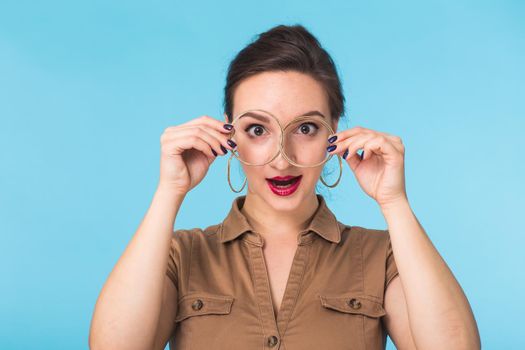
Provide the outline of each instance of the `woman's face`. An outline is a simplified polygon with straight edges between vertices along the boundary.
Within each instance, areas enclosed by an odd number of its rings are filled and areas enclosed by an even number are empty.
[[[233,101],[233,117],[250,109],[261,109],[272,113],[279,121],[283,127],[296,117],[311,111],[319,111],[335,132],[338,125],[331,120],[327,95],[321,84],[308,75],[293,71],[286,72],[263,72],[247,78],[240,83],[234,92]],[[248,194],[259,197],[277,210],[292,210],[298,207],[308,198],[315,195],[315,187],[324,165],[309,168],[297,167],[289,163],[280,153],[274,160],[264,166],[251,166],[240,163],[247,178]],[[297,190],[289,195],[279,195],[273,192],[267,180],[276,176],[302,176]]]

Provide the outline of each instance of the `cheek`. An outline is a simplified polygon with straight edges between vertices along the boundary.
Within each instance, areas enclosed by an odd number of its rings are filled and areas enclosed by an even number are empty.
[[[303,171],[303,178],[309,182],[307,183],[315,184],[318,180],[321,174],[322,170],[322,168],[305,168]]]
[[[243,172],[246,176],[248,180],[246,181],[253,182],[260,181],[264,180],[263,174],[264,173],[260,171],[260,167],[248,166],[243,165]]]

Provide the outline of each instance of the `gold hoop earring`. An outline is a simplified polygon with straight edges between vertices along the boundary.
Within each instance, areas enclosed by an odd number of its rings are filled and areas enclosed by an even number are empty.
[[[247,178],[245,177],[243,184],[240,190],[235,190],[232,185],[231,183],[230,176],[230,166],[231,160],[233,157],[234,156],[232,152],[228,160],[227,169],[227,179],[230,187],[233,192],[237,193],[241,192],[244,188],[246,184]]]
[[[332,188],[336,187],[338,184],[341,178],[342,174],[342,164],[341,157],[338,155],[336,155],[338,159],[339,165],[339,176],[336,182],[332,185],[328,185],[323,178],[321,174],[320,178],[321,182],[326,186]]]

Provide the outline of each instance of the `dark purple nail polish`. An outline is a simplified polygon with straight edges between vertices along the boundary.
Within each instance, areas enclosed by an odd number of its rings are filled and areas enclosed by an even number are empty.
[[[228,151],[228,150],[222,145],[220,145],[221,149],[222,150],[225,155]]]
[[[332,145],[328,147],[327,146],[327,151],[330,152],[331,152],[336,149],[337,145]]]
[[[346,159],[347,155],[348,157],[349,152],[348,148],[344,153],[342,157],[344,158],[342,159]]]
[[[233,129],[233,125],[229,124],[224,124],[223,126],[226,130],[230,130],[229,131]]]
[[[228,139],[227,142],[232,148],[235,148],[237,146],[235,142],[231,140]]]
[[[364,151],[363,151],[360,156],[361,160],[363,159],[364,155]]]
[[[332,143],[336,141],[337,139],[337,135],[335,135],[331,137],[328,139],[329,144],[330,143]]]
[[[213,152],[214,156],[217,156],[217,154],[215,150],[213,148],[212,150],[212,154]]]

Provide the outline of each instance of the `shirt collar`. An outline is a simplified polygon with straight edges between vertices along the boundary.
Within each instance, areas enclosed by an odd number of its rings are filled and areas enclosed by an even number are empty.
[[[314,232],[323,238],[331,242],[338,243],[341,239],[341,231],[340,226],[333,212],[329,209],[323,196],[319,194],[316,194],[319,204],[308,227],[304,232]],[[253,231],[252,227],[240,209],[244,203],[246,195],[236,197],[233,201],[231,208],[228,214],[221,224],[219,238],[222,243],[233,240],[242,234],[248,231]]]

